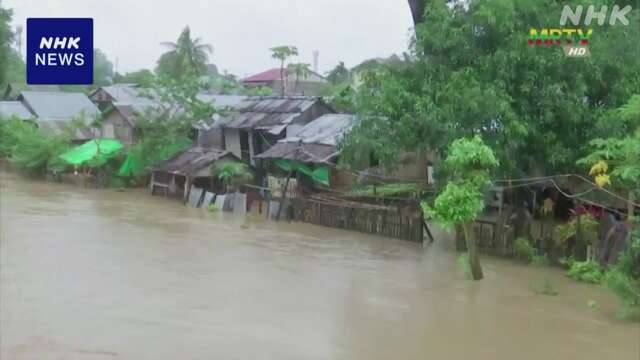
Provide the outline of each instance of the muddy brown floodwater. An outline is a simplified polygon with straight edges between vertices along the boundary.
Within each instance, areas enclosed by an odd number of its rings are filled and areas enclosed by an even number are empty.
[[[445,239],[424,250],[421,245],[303,224],[275,223],[181,207],[179,203],[137,191],[85,190],[63,185],[29,181],[8,173],[0,173],[0,356],[1,360],[96,359],[468,359],[480,360],[513,359],[593,359],[638,360],[640,356],[640,326],[616,319],[616,300],[602,288],[570,282],[559,270],[521,266],[505,260],[482,258],[486,277],[482,282],[467,281],[456,265],[455,254]],[[547,278],[560,293],[556,296],[535,295],[530,286]],[[590,299],[600,304],[596,311],[588,307]]]

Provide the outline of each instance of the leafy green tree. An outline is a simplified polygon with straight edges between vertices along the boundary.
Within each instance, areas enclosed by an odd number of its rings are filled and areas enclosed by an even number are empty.
[[[292,63],[287,66],[288,73],[293,73],[295,76],[295,81],[293,93],[297,94],[299,84],[300,80],[308,78],[311,73],[311,65],[306,63]]]
[[[19,53],[13,49],[10,49],[7,60],[6,81],[8,83],[26,83],[26,65],[24,61]]]
[[[175,79],[180,79],[184,77],[203,76],[207,74],[207,66],[209,55],[213,53],[213,47],[209,44],[202,43],[201,38],[192,38],[190,29],[187,25],[183,30],[175,43],[171,42],[164,42],[163,45],[169,48],[169,51],[163,54],[158,61],[156,73],[161,76],[171,77]]]
[[[114,82],[117,83],[129,83],[136,84],[144,88],[148,88],[152,87],[155,81],[155,76],[153,72],[147,69],[142,69],[137,71],[127,73],[123,75],[115,73]]]
[[[286,84],[287,80],[285,74],[285,64],[288,59],[294,56],[298,56],[298,49],[294,46],[279,46],[270,49],[272,53],[272,58],[276,59],[280,61],[280,70],[281,90],[281,94],[284,95],[286,94]]]
[[[14,35],[12,31],[10,26],[12,15],[12,11],[9,9],[5,9],[0,2],[0,84],[5,84],[7,79],[6,75],[7,73],[7,67],[9,59],[10,54],[12,50],[11,45]]]
[[[77,127],[76,121],[74,122],[60,133],[55,133],[51,131],[38,128],[35,123],[15,118],[10,119],[0,119],[0,156],[8,158],[12,165],[21,170],[31,175],[45,175],[47,171],[61,166],[61,162],[58,156],[68,150],[71,145],[71,138]]]
[[[105,53],[100,50],[96,48],[93,52],[93,85],[96,87],[104,86],[113,83],[113,65],[108,59]]]
[[[450,146],[445,164],[452,175],[450,181],[435,200],[433,208],[424,203],[422,204],[426,215],[433,218],[437,222],[446,228],[457,227],[462,229],[467,246],[469,262],[473,279],[478,280],[483,278],[473,227],[473,222],[484,209],[484,200],[483,191],[486,186],[490,185],[489,175],[491,170],[499,164],[493,152],[482,140],[478,135],[470,139],[464,138],[456,140]]]
[[[400,153],[435,150],[441,155],[454,139],[479,133],[500,159],[502,174],[518,175],[534,173],[570,172],[576,169],[575,161],[591,151],[589,141],[608,129],[607,125],[597,121],[602,113],[622,105],[640,86],[640,49],[636,41],[640,36],[640,26],[604,26],[595,28],[589,47],[591,55],[588,59],[567,58],[560,46],[534,47],[527,45],[529,28],[539,26],[557,26],[563,6],[552,0],[480,0],[452,6],[441,0],[426,3],[425,20],[417,26],[411,57],[399,66],[384,66],[380,71],[365,73],[356,104],[362,119],[360,134],[371,139],[375,155],[388,165],[393,165]],[[635,9],[626,16],[632,24],[639,21],[640,9]],[[566,4],[572,6],[585,3],[571,0]],[[598,2],[612,7],[612,0]]]
[[[612,185],[614,189],[625,192],[628,196],[627,200],[628,224],[629,230],[633,223],[634,207],[635,200],[640,198],[640,95],[633,95],[627,103],[618,109],[611,110],[602,117],[617,131],[609,134],[614,135],[608,138],[596,138],[589,143],[594,149],[589,155],[578,161],[578,164],[591,166],[590,175],[594,176],[597,184],[602,187]],[[629,231],[629,239],[631,235],[631,231]]]
[[[344,62],[340,61],[338,65],[331,70],[327,75],[327,79],[331,84],[335,85],[350,81],[350,70],[346,67]]]
[[[198,121],[211,119],[216,110],[214,104],[201,101],[197,95],[203,88],[205,84],[200,78],[192,77],[184,77],[179,80],[159,76],[154,82],[152,88],[141,94],[158,99],[160,105],[148,109],[136,117],[137,142],[130,148],[127,161],[138,165],[130,167],[134,170],[123,171],[127,176],[131,176],[135,179],[144,175],[144,169],[170,157],[179,151],[193,144],[189,137],[191,133],[193,124]]]

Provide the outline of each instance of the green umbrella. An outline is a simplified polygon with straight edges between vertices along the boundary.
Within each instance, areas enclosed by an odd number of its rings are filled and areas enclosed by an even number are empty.
[[[119,141],[110,139],[94,139],[74,148],[60,156],[65,162],[71,165],[80,165],[87,164],[91,166],[99,166],[105,163],[122,149],[123,145]]]

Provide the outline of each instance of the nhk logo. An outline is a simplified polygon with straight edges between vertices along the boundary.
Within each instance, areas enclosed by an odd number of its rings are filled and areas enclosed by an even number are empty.
[[[588,7],[585,16],[583,17],[584,8],[581,4],[575,8],[575,12],[570,6],[565,5],[561,13],[560,24],[561,28],[540,28],[542,29],[531,28],[529,32],[528,45],[533,47],[538,46],[552,47],[553,46],[562,46],[566,56],[573,57],[584,57],[589,56],[588,46],[593,33],[593,28],[564,28],[569,19],[574,26],[579,26],[582,19],[585,26],[590,26],[595,19],[600,27],[606,23],[607,15],[609,15],[609,25],[616,25],[620,23],[627,26],[629,22],[626,15],[633,9],[628,5],[621,9],[617,4],[613,6],[609,14],[607,6],[603,6],[598,10],[592,5]]]
[[[93,84],[93,19],[87,18],[28,18],[27,23],[27,83],[32,84]]]

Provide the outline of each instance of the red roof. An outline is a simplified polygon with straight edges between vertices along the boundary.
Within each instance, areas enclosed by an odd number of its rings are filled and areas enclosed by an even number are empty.
[[[270,82],[280,80],[281,78],[280,68],[275,68],[250,76],[241,80],[243,82]],[[286,76],[288,70],[284,70]]]

